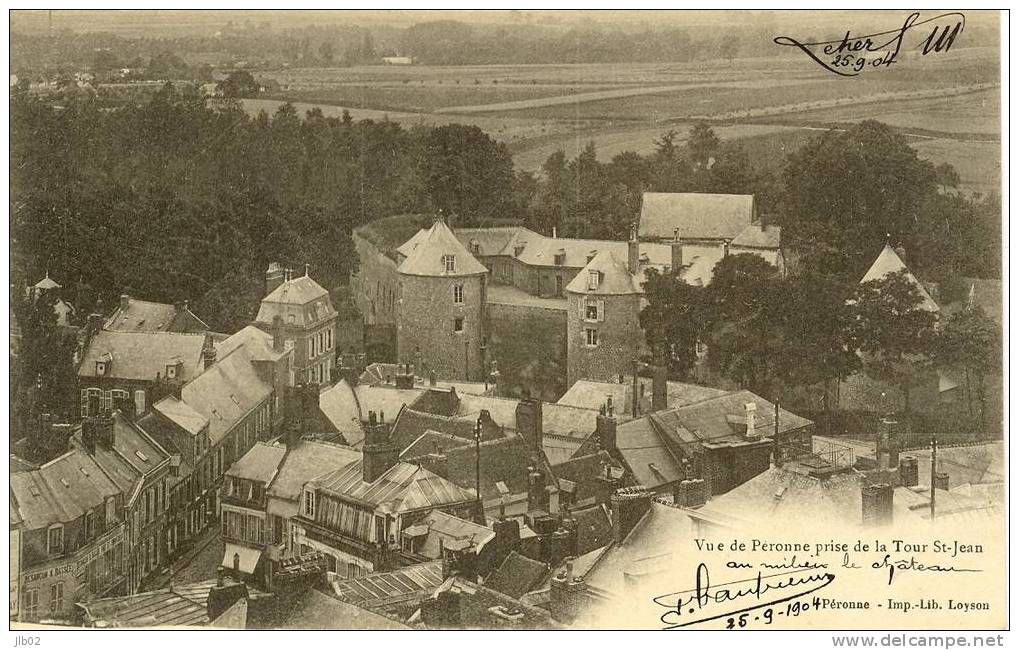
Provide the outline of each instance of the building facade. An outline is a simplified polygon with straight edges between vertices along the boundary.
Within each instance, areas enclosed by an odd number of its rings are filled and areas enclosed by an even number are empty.
[[[331,383],[336,359],[335,341],[338,316],[327,291],[307,274],[307,266],[303,277],[293,277],[292,270],[282,268],[278,263],[272,263],[266,271],[266,294],[261,303],[254,325],[264,331],[274,335],[279,329],[286,350],[293,349],[293,370],[296,379],[290,383],[308,382],[322,385]]]

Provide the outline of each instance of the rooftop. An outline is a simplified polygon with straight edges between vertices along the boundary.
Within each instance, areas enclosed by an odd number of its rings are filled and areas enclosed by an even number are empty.
[[[102,360],[110,361],[105,376],[119,379],[149,381],[154,381],[157,375],[162,377],[166,375],[168,365],[182,362],[180,381],[187,382],[203,371],[202,351],[207,341],[205,335],[162,332],[127,332],[99,331],[92,338],[77,371],[79,377],[96,377],[96,362]]]
[[[157,411],[192,435],[198,435],[209,424],[209,420],[190,406],[171,394],[158,402],[152,407]]]
[[[617,295],[642,294],[643,275],[633,274],[629,272],[625,258],[621,260],[610,251],[602,250],[565,286],[567,292],[589,295]],[[596,287],[592,289],[590,285],[590,280],[588,276],[593,273],[598,273],[599,277]]]
[[[304,484],[312,479],[334,471],[360,460],[361,453],[348,447],[325,442],[302,440],[295,446],[288,448],[276,473],[267,490],[268,497],[297,501],[300,497]]]
[[[515,551],[511,551],[500,566],[491,574],[485,582],[485,586],[517,600],[540,584],[548,570],[547,565],[521,555]]]
[[[251,449],[226,470],[225,475],[229,477],[257,482],[268,485],[275,477],[286,452],[286,447],[279,445],[271,445],[259,440]]]
[[[393,571],[373,573],[361,578],[333,582],[332,586],[337,596],[342,600],[357,605],[370,606],[381,601],[388,601],[395,598],[411,596],[427,593],[442,584],[442,561],[433,561],[401,568]]]
[[[750,195],[738,195],[695,193],[664,193],[644,192],[640,216],[639,234],[640,238],[672,240],[678,235],[678,239],[736,239],[754,219],[754,197]]]
[[[201,582],[173,586],[153,591],[125,596],[98,599],[79,604],[88,619],[94,622],[103,621],[113,627],[201,626],[209,624],[207,605],[209,593],[216,584],[216,579]],[[260,593],[248,586],[249,596]]]
[[[401,630],[410,628],[400,622],[363,608],[312,588],[297,597],[293,610],[285,618],[279,629],[310,630]]]
[[[406,257],[397,268],[399,273],[406,275],[441,277],[458,277],[488,274],[488,270],[465,248],[442,220],[438,218],[425,233],[416,235],[399,249]],[[453,270],[447,270],[444,259],[451,255],[455,260]]]
[[[118,495],[121,490],[103,471],[93,458],[83,451],[76,448],[34,470],[10,474],[10,488],[19,505],[19,509],[26,531],[44,528],[54,523],[68,523],[82,516],[87,512],[104,506],[106,498]]]
[[[889,244],[886,244],[859,283],[863,283],[882,279],[893,273],[905,271],[907,279],[916,287],[920,294],[921,300],[919,307],[929,312],[939,312],[940,308],[930,295],[926,289],[908,269],[900,256]]]
[[[448,549],[457,543],[465,542],[475,546],[480,550],[486,544],[495,537],[495,532],[489,528],[434,509],[423,519],[413,526],[421,526],[426,535],[424,544],[419,553],[431,559],[440,559],[440,543]]]
[[[208,326],[189,309],[186,303],[179,305],[167,304],[140,300],[135,298],[127,297],[107,320],[104,329],[111,331],[156,332],[199,333],[209,330]]]
[[[275,316],[281,316],[284,325],[308,326],[328,319],[336,315],[327,290],[310,277],[306,275],[284,281],[265,297],[261,300],[256,322],[266,324],[272,324]]]
[[[396,513],[446,505],[471,502],[475,500],[474,492],[461,487],[421,467],[400,461],[372,483],[368,483],[363,480],[362,460],[358,460],[344,468],[333,471],[314,480],[312,484],[326,493],[358,501],[385,512]]]

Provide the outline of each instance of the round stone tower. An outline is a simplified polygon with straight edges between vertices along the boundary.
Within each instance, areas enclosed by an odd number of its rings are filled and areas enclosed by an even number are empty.
[[[398,266],[397,352],[398,362],[416,364],[415,372],[420,376],[432,371],[439,379],[478,381],[484,380],[482,350],[486,335],[485,316],[487,270],[461,243],[440,218],[431,228],[412,238],[410,250],[404,250],[407,256]]]

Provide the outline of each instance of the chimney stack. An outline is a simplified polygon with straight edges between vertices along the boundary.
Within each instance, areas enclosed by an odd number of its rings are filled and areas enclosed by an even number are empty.
[[[134,390],[134,402],[136,414],[140,417],[146,413],[147,409],[147,399],[145,391],[141,389]]]
[[[949,490],[949,473],[941,471],[936,471],[932,478],[934,488],[938,490],[947,491]]]
[[[555,621],[568,625],[574,623],[580,615],[587,604],[587,588],[584,579],[574,575],[572,560],[568,560],[565,566],[552,580],[550,586],[550,600],[549,604],[551,615]]]
[[[224,574],[225,570],[221,567],[217,573],[217,584],[210,589],[207,600],[207,614],[210,621],[217,619],[227,610],[240,600],[248,598],[247,586],[242,582],[226,582]],[[239,556],[235,554],[234,559],[234,572],[239,572]]]
[[[515,413],[517,431],[527,442],[533,450],[538,451],[542,450],[543,436],[543,413],[541,400],[529,397],[525,397],[518,402]]]
[[[272,328],[273,350],[277,352],[282,352],[284,349],[283,331],[283,317],[277,314],[273,317]]]
[[[628,270],[630,274],[635,275],[639,272],[639,243],[637,239],[636,225],[631,226],[630,238],[628,242]]]
[[[108,449],[112,448],[115,442],[114,419],[111,413],[103,413],[95,418],[95,440],[104,447]]]
[[[881,526],[891,524],[893,519],[893,487],[887,483],[863,485],[861,494],[862,508],[862,521],[864,526]]]
[[[615,542],[621,543],[650,508],[653,494],[641,485],[617,490],[611,497],[611,518]]]
[[[617,429],[618,422],[614,414],[614,409],[611,396],[609,396],[596,419],[596,433],[600,448],[612,454],[616,451]]]
[[[284,270],[278,262],[272,262],[268,267],[265,276],[265,295],[268,295],[284,282]]]
[[[673,241],[671,244],[671,270],[674,275],[678,276],[682,274],[684,262],[683,261],[683,244],[678,241]]]
[[[918,461],[916,457],[910,456],[904,456],[899,459],[899,472],[901,485],[905,487],[912,487],[917,486],[919,482],[918,467]]]
[[[126,311],[130,308],[131,298],[128,294],[122,294],[120,297],[120,307],[121,311]]]
[[[375,411],[369,411],[369,422],[365,429],[365,438],[363,444],[362,479],[368,483],[373,483],[390,469],[397,464],[399,457],[399,450],[392,444],[384,417],[380,412],[377,419]]]
[[[203,369],[207,369],[213,365],[216,361],[217,353],[215,346],[210,341],[202,351]]]
[[[94,416],[85,417],[82,423],[82,428],[81,432],[83,445],[87,453],[94,456],[96,452],[96,422]]]

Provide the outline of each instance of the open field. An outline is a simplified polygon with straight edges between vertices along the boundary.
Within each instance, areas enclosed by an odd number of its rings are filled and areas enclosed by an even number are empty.
[[[740,142],[756,166],[779,169],[787,155],[819,131],[830,127],[841,128],[864,119],[878,119],[907,133],[923,158],[955,165],[967,191],[985,192],[998,186],[1000,116],[997,53],[986,48],[956,49],[933,58],[904,53],[896,66],[849,79],[828,74],[801,56],[688,63],[602,65],[588,64],[459,66],[361,66],[327,69],[286,69],[266,73],[288,88],[269,99],[244,100],[246,111],[275,110],[281,100],[293,101],[301,114],[316,104],[327,115],[340,116],[345,106],[354,119],[388,119],[408,126],[459,123],[475,125],[509,146],[518,169],[534,171],[557,149],[573,157],[589,142],[594,142],[600,159],[608,160],[625,150],[645,154],[654,150],[654,140],[672,128],[684,136],[696,120],[709,120],[722,140]]]

